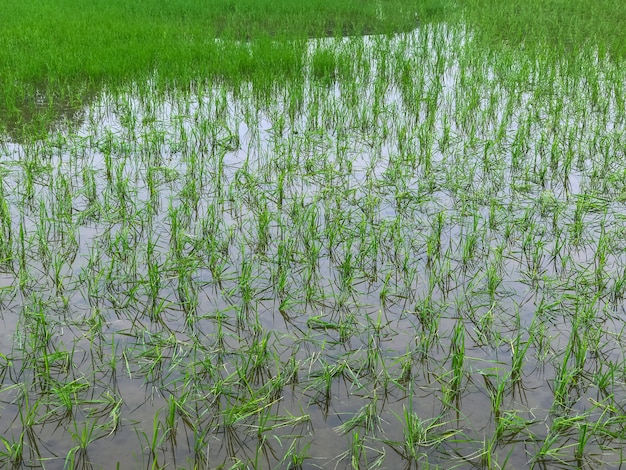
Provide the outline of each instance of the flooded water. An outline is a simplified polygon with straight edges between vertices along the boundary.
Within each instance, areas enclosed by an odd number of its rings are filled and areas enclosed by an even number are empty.
[[[3,463],[47,468],[409,468],[424,465],[447,467],[566,468],[600,462],[607,468],[619,466],[624,398],[624,205],[624,123],[619,111],[624,74],[596,57],[575,58],[595,70],[597,76],[575,75],[557,61],[499,56],[472,48],[471,32],[439,25],[396,36],[311,40],[302,80],[263,94],[254,84],[198,86],[166,95],[147,84],[131,87],[127,94],[103,94],[46,141],[4,144],[0,169],[0,434],[8,451],[0,450]],[[589,100],[589,89],[602,91]]]

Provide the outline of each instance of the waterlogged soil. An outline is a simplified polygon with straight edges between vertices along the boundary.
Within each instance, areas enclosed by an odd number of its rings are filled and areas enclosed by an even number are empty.
[[[618,467],[625,438],[624,338],[625,246],[624,71],[588,50],[568,59],[480,51],[467,30],[436,25],[396,36],[311,40],[301,81],[261,89],[258,84],[204,85],[167,93],[136,83],[125,94],[103,95],[46,140],[22,145],[4,140],[0,171],[0,459],[5,464],[48,468],[409,468],[413,466],[527,468]]]

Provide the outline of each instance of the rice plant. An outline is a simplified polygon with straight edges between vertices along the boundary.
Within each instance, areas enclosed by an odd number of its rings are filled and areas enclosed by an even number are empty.
[[[0,462],[7,467],[297,468],[538,467],[618,467],[622,460],[624,379],[625,216],[623,14],[614,2],[506,1],[393,0],[367,3],[351,1],[218,0],[208,8],[197,0],[101,2],[7,1],[1,4],[0,82],[5,90],[0,111]]]

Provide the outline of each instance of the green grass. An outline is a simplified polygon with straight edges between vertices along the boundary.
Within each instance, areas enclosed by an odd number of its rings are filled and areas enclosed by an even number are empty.
[[[573,54],[587,46],[597,47],[601,57],[606,53],[621,61],[626,57],[626,40],[620,32],[626,28],[626,14],[620,2],[615,0],[599,0],[591,3],[581,0],[533,0],[521,2],[494,0],[463,0],[462,4],[465,18],[469,24],[475,26],[480,38],[493,46],[500,42],[512,48],[532,48],[548,45],[560,53]]]
[[[285,0],[239,1],[229,0],[207,3],[194,0],[175,0],[164,4],[154,1],[36,1],[17,2],[10,0],[0,5],[0,16],[5,26],[0,33],[0,74],[4,100],[0,104],[0,116],[5,126],[18,138],[41,134],[61,119],[71,119],[105,87],[110,89],[133,81],[156,80],[164,87],[178,86],[185,88],[194,83],[216,80],[266,82],[269,72],[272,81],[299,77],[302,65],[303,39],[308,37],[389,33],[409,30],[431,21],[467,22],[488,47],[506,45],[526,49],[546,44],[563,54],[570,54],[591,45],[619,60],[625,56],[626,48],[621,32],[625,29],[626,17],[618,2],[607,0],[592,3],[556,0],[519,3],[487,0],[452,2],[448,0],[425,0],[418,2],[391,0],[372,2],[313,0],[294,2]],[[330,63],[321,55],[314,62],[314,67],[326,77]],[[250,41],[250,48],[229,41]]]
[[[411,6],[399,1],[370,3],[219,3],[209,10],[199,2],[150,3],[81,3],[64,3],[65,11],[45,2],[0,7],[12,15],[10,47],[41,46],[31,57],[0,51],[9,81],[21,76],[15,95],[7,95],[0,165],[0,465],[12,468],[291,468],[616,467],[622,460],[626,366],[624,317],[626,176],[623,85],[626,77],[617,46],[598,33],[619,25],[619,13],[596,21],[610,5],[600,2],[586,12],[575,3],[510,6],[509,2],[426,2]]]
[[[0,17],[5,26],[0,33],[0,40],[4,46],[0,54],[0,74],[4,100],[0,105],[0,113],[10,129],[32,124],[35,129],[61,117],[69,118],[105,86],[109,88],[155,77],[166,87],[178,84],[184,88],[199,81],[226,80],[237,82],[267,75],[284,79],[300,74],[303,39],[312,36],[332,36],[386,33],[412,29],[421,20],[442,14],[443,3],[436,0],[415,3],[404,0],[386,0],[378,2],[311,0],[300,2],[285,0],[238,1],[226,0],[211,2],[192,0],[176,0],[165,3],[152,0],[142,1],[65,0],[49,1],[3,2],[0,6]],[[228,42],[217,42],[216,38],[227,40],[252,41],[251,48]],[[278,41],[289,38],[289,43]]]

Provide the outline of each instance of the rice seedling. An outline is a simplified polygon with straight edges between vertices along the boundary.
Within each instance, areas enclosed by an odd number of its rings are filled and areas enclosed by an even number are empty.
[[[22,465],[24,457],[23,453],[24,449],[24,436],[22,433],[17,440],[11,441],[3,437],[1,438],[4,449],[0,453],[0,457],[5,465],[8,467],[18,468]]]
[[[378,398],[375,394],[371,399],[370,402],[365,405],[353,416],[334,429],[341,434],[347,434],[352,431],[357,427],[362,428],[366,435],[375,435],[377,431],[381,429],[380,417],[378,416],[377,407]]]
[[[423,462],[428,462],[428,455],[426,452],[428,448],[438,446],[454,436],[454,432],[449,432],[438,429],[446,426],[444,422],[437,419],[423,420],[409,410],[403,409],[403,415],[397,418],[403,422],[403,429],[404,441],[389,443],[396,452],[400,453],[409,464]]]
[[[92,442],[98,438],[96,426],[96,422],[95,421],[84,425],[80,431],[77,427],[75,422],[75,429],[70,432],[72,439],[76,444],[76,446],[71,448],[66,455],[65,465],[73,468],[88,469],[93,468],[88,455],[88,447]]]
[[[393,0],[365,5],[351,1],[218,1],[209,10],[195,0],[174,0],[167,5],[97,0],[88,5],[8,0],[0,8],[5,24],[0,76],[7,92],[0,104],[0,456],[4,466],[110,467],[107,457],[114,448],[119,467],[188,468],[299,468],[334,465],[338,468],[486,467],[618,466],[624,441],[621,413],[623,390],[624,203],[623,56],[619,10],[603,1],[587,9],[577,0],[564,5],[555,0],[514,6],[508,1]]]
[[[378,450],[365,445],[365,437],[361,437],[358,432],[354,431],[352,435],[350,448],[338,456],[337,459],[338,464],[344,460],[349,461],[351,469],[356,470],[364,468],[380,468],[384,463],[386,454]],[[376,456],[372,458],[368,456],[368,453]]]
[[[310,442],[302,446],[296,438],[291,443],[285,454],[284,458],[280,462],[281,465],[286,465],[286,468],[290,470],[298,470],[302,469],[305,461],[309,458],[308,454],[308,450],[310,446]]]

